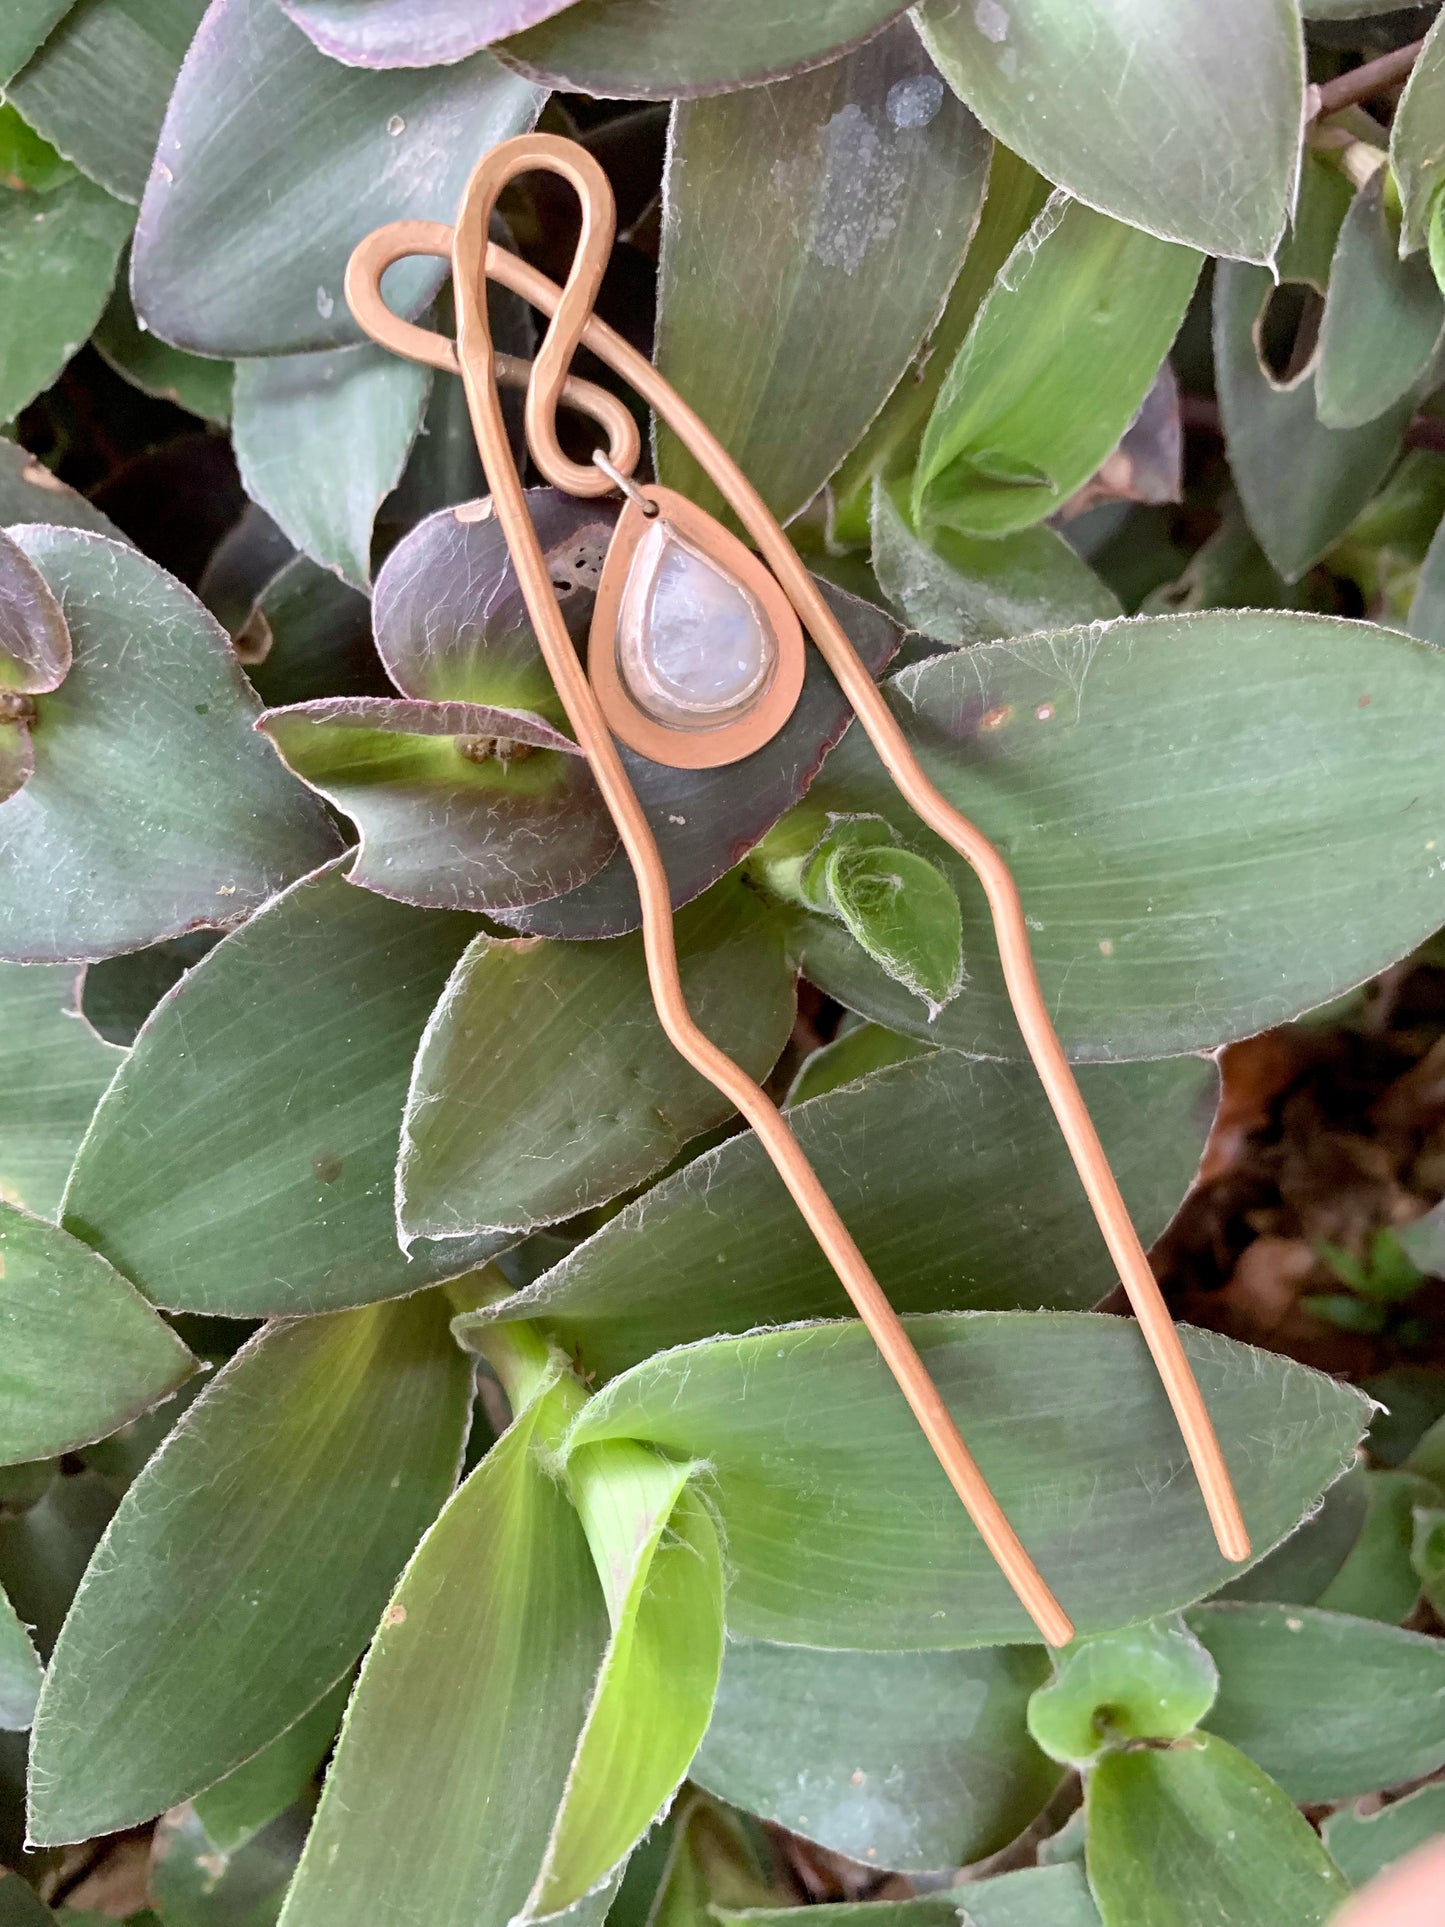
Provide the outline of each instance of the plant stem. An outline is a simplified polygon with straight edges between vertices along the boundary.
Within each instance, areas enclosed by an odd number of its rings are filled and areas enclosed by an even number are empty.
[[[1319,120],[1365,100],[1407,78],[1424,44],[1423,38],[1393,51],[1309,90],[1307,101],[1307,120]]]

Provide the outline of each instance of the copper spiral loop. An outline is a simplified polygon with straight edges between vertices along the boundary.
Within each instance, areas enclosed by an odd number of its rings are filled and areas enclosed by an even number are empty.
[[[662,1027],[679,1054],[733,1103],[757,1135],[894,1376],[946,1474],[995,1560],[1046,1642],[1059,1647],[1074,1637],[1072,1624],[1027,1553],[979,1469],[916,1349],[785,1120],[760,1086],[701,1031],[687,1008],[678,971],[669,884],[657,846],[559,609],[508,440],[497,383],[527,384],[527,438],[539,470],[553,485],[578,495],[599,496],[616,485],[594,465],[572,463],[557,443],[554,414],[561,403],[581,408],[608,436],[607,461],[620,477],[630,477],[640,450],[633,418],[615,397],[568,374],[573,352],[583,344],[619,374],[675,432],[725,497],[812,637],[900,792],[925,823],[971,864],[987,895],[1007,987],[1023,1036],[1181,1427],[1221,1552],[1232,1561],[1249,1557],[1249,1539],[1212,1422],[1044,1003],[1015,882],[999,851],[928,781],[885,700],[782,530],[723,446],[652,365],[591,311],[614,238],[614,203],[606,175],[585,149],[558,137],[532,133],[504,143],[485,156],[471,175],[454,230],[432,222],[402,221],[374,231],[358,246],[347,269],[346,292],[353,314],[372,339],[404,356],[461,373],[482,463],[543,656],[636,875],[649,982]],[[487,238],[490,217],[501,190],[517,175],[540,167],[570,182],[582,205],[582,236],[564,289]],[[419,252],[452,260],[459,336],[455,344],[392,313],[381,294],[381,277],[391,262]],[[485,310],[490,277],[551,318],[533,365],[494,353]]]

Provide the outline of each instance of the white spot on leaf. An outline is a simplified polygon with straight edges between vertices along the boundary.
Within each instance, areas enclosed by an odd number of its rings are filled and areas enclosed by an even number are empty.
[[[944,88],[941,78],[935,74],[919,74],[899,80],[889,90],[885,100],[885,110],[892,125],[900,130],[926,127],[936,116],[943,102]]]

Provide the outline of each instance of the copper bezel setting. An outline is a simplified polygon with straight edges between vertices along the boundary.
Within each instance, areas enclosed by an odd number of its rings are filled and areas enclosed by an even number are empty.
[[[589,633],[587,675],[612,734],[640,755],[666,766],[687,769],[717,768],[739,761],[764,746],[784,727],[797,705],[806,671],[806,646],[802,628],[791,602],[766,566],[717,520],[674,491],[658,485],[633,484],[604,561]],[[624,682],[617,663],[617,639],[625,587],[638,546],[660,515],[686,543],[735,578],[760,607],[778,646],[773,674],[742,714],[711,728],[672,727],[645,712]]]

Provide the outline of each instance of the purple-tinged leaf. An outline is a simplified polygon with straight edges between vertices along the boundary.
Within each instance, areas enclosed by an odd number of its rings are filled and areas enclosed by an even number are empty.
[[[82,961],[144,946],[192,927],[232,923],[335,852],[338,843],[321,807],[288,777],[250,731],[258,707],[223,631],[187,589],[136,551],[96,534],[31,524],[12,532],[56,594],[73,641],[74,661],[62,685],[38,699],[34,773],[21,792],[0,805],[0,911],[5,955],[19,962]]]
[[[578,0],[574,5],[496,47],[499,55],[520,71],[556,87],[595,95],[651,99],[681,98],[732,91],[821,65],[871,37],[907,9],[894,0],[808,0],[808,4],[779,5],[778,0],[730,0],[711,6],[695,0]]]
[[[393,549],[374,582],[373,619],[378,651],[391,678],[406,695],[433,701],[469,701],[530,710],[563,724],[565,716],[538,648],[501,526],[485,501],[444,509],[427,517]],[[584,644],[595,590],[618,514],[612,505],[579,501],[549,488],[528,491],[527,506],[573,639]]]
[[[271,0],[213,0],[181,67],[141,206],[131,267],[137,314],[173,346],[219,357],[288,354],[341,346],[361,339],[344,300],[342,280],[351,249],[373,227],[400,217],[451,220],[478,154],[533,125],[543,94],[481,53],[458,65],[421,72],[379,74],[341,67],[325,58]],[[420,260],[400,265],[388,279],[388,298],[400,309],[415,313],[443,279],[444,263]]]
[[[576,887],[600,870],[617,845],[617,836],[586,760],[573,742],[537,715],[477,704],[357,697],[323,700],[266,712],[259,721],[289,768],[354,819],[362,835],[350,880],[383,895],[424,907],[477,912],[511,910]]]
[[[46,581],[16,542],[0,531],[0,802],[19,792],[34,771],[34,749],[30,732],[36,713],[33,695],[57,688],[71,665],[71,642],[64,616]]]
[[[63,680],[71,665],[71,640],[63,613],[46,580],[19,544],[0,530],[0,720],[6,720],[3,705],[6,692],[30,695],[55,690]]]
[[[347,66],[367,68],[424,68],[453,63],[505,36],[523,31],[574,4],[574,0],[279,0],[286,14],[303,30],[321,52]]]

